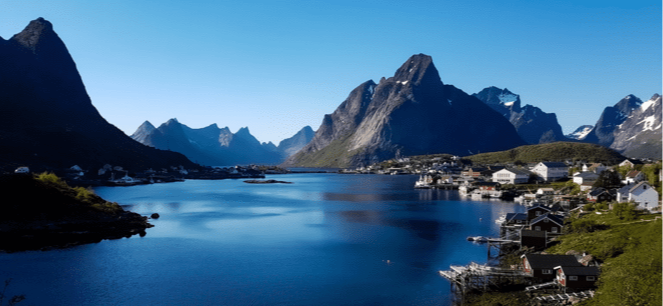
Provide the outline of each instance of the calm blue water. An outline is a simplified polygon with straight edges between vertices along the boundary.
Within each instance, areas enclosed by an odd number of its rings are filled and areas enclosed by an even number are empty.
[[[313,174],[269,175],[273,179],[290,181],[295,184],[254,185],[239,180],[197,181],[129,187],[97,187],[96,192],[105,199],[117,202],[138,213],[148,215],[155,212],[161,215],[144,237],[108,241],[62,250],[0,254],[0,281],[13,278],[8,294],[25,294],[28,298],[21,304],[38,305],[448,305],[450,284],[436,273],[450,265],[486,261],[487,247],[467,242],[466,236],[497,236],[498,228],[493,221],[506,212],[520,212],[524,208],[512,203],[491,201],[477,202],[460,199],[456,191],[414,190],[414,176]]]

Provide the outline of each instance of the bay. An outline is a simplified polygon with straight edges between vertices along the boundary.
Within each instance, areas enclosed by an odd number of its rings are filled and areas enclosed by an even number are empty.
[[[466,200],[455,191],[412,189],[417,176],[363,175],[345,175],[330,173],[306,174],[272,175],[266,178],[292,182],[294,184],[248,184],[240,180],[189,180],[184,182],[127,187],[99,187],[94,191],[105,199],[119,203],[127,209],[143,215],[159,213],[161,218],[149,221],[156,227],[148,229],[146,237],[112,240],[60,250],[0,254],[0,280],[12,279],[7,295],[25,294],[29,305],[449,305],[451,285],[436,272],[454,265],[486,262],[487,247],[466,241],[467,236],[497,236],[499,227],[493,221],[508,212],[522,212],[525,208],[511,202]]]

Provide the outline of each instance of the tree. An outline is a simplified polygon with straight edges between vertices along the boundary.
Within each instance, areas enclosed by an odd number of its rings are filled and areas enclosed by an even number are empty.
[[[598,188],[600,187],[608,189],[611,188],[619,188],[621,185],[621,181],[620,174],[615,171],[611,170],[607,170],[600,173],[596,181],[592,186],[594,188]]]

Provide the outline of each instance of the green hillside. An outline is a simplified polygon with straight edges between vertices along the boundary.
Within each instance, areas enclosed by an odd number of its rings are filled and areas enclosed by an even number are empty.
[[[545,144],[520,146],[511,150],[478,154],[463,158],[468,159],[475,163],[485,164],[504,163],[531,163],[543,161],[564,161],[568,160],[575,161],[599,162],[611,165],[622,162],[626,157],[611,149],[599,145],[593,144],[570,142],[557,142]]]

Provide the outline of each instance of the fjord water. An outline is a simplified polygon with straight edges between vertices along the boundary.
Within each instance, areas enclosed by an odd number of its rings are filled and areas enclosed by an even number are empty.
[[[467,236],[495,236],[499,230],[494,220],[506,212],[521,212],[523,208],[513,203],[496,201],[471,201],[460,198],[457,191],[412,189],[416,176],[350,175],[316,173],[272,176],[267,178],[289,181],[294,184],[246,184],[242,180],[188,181],[184,182],[127,187],[103,187],[94,189],[102,197],[143,215],[159,213],[161,217],[150,222],[156,227],[148,229],[146,237],[112,240],[60,250],[0,254],[0,280],[13,279],[7,294],[25,294],[29,305],[448,305],[450,301],[450,284],[436,273],[452,264],[465,265],[472,261],[486,263],[487,247],[466,241]]]

